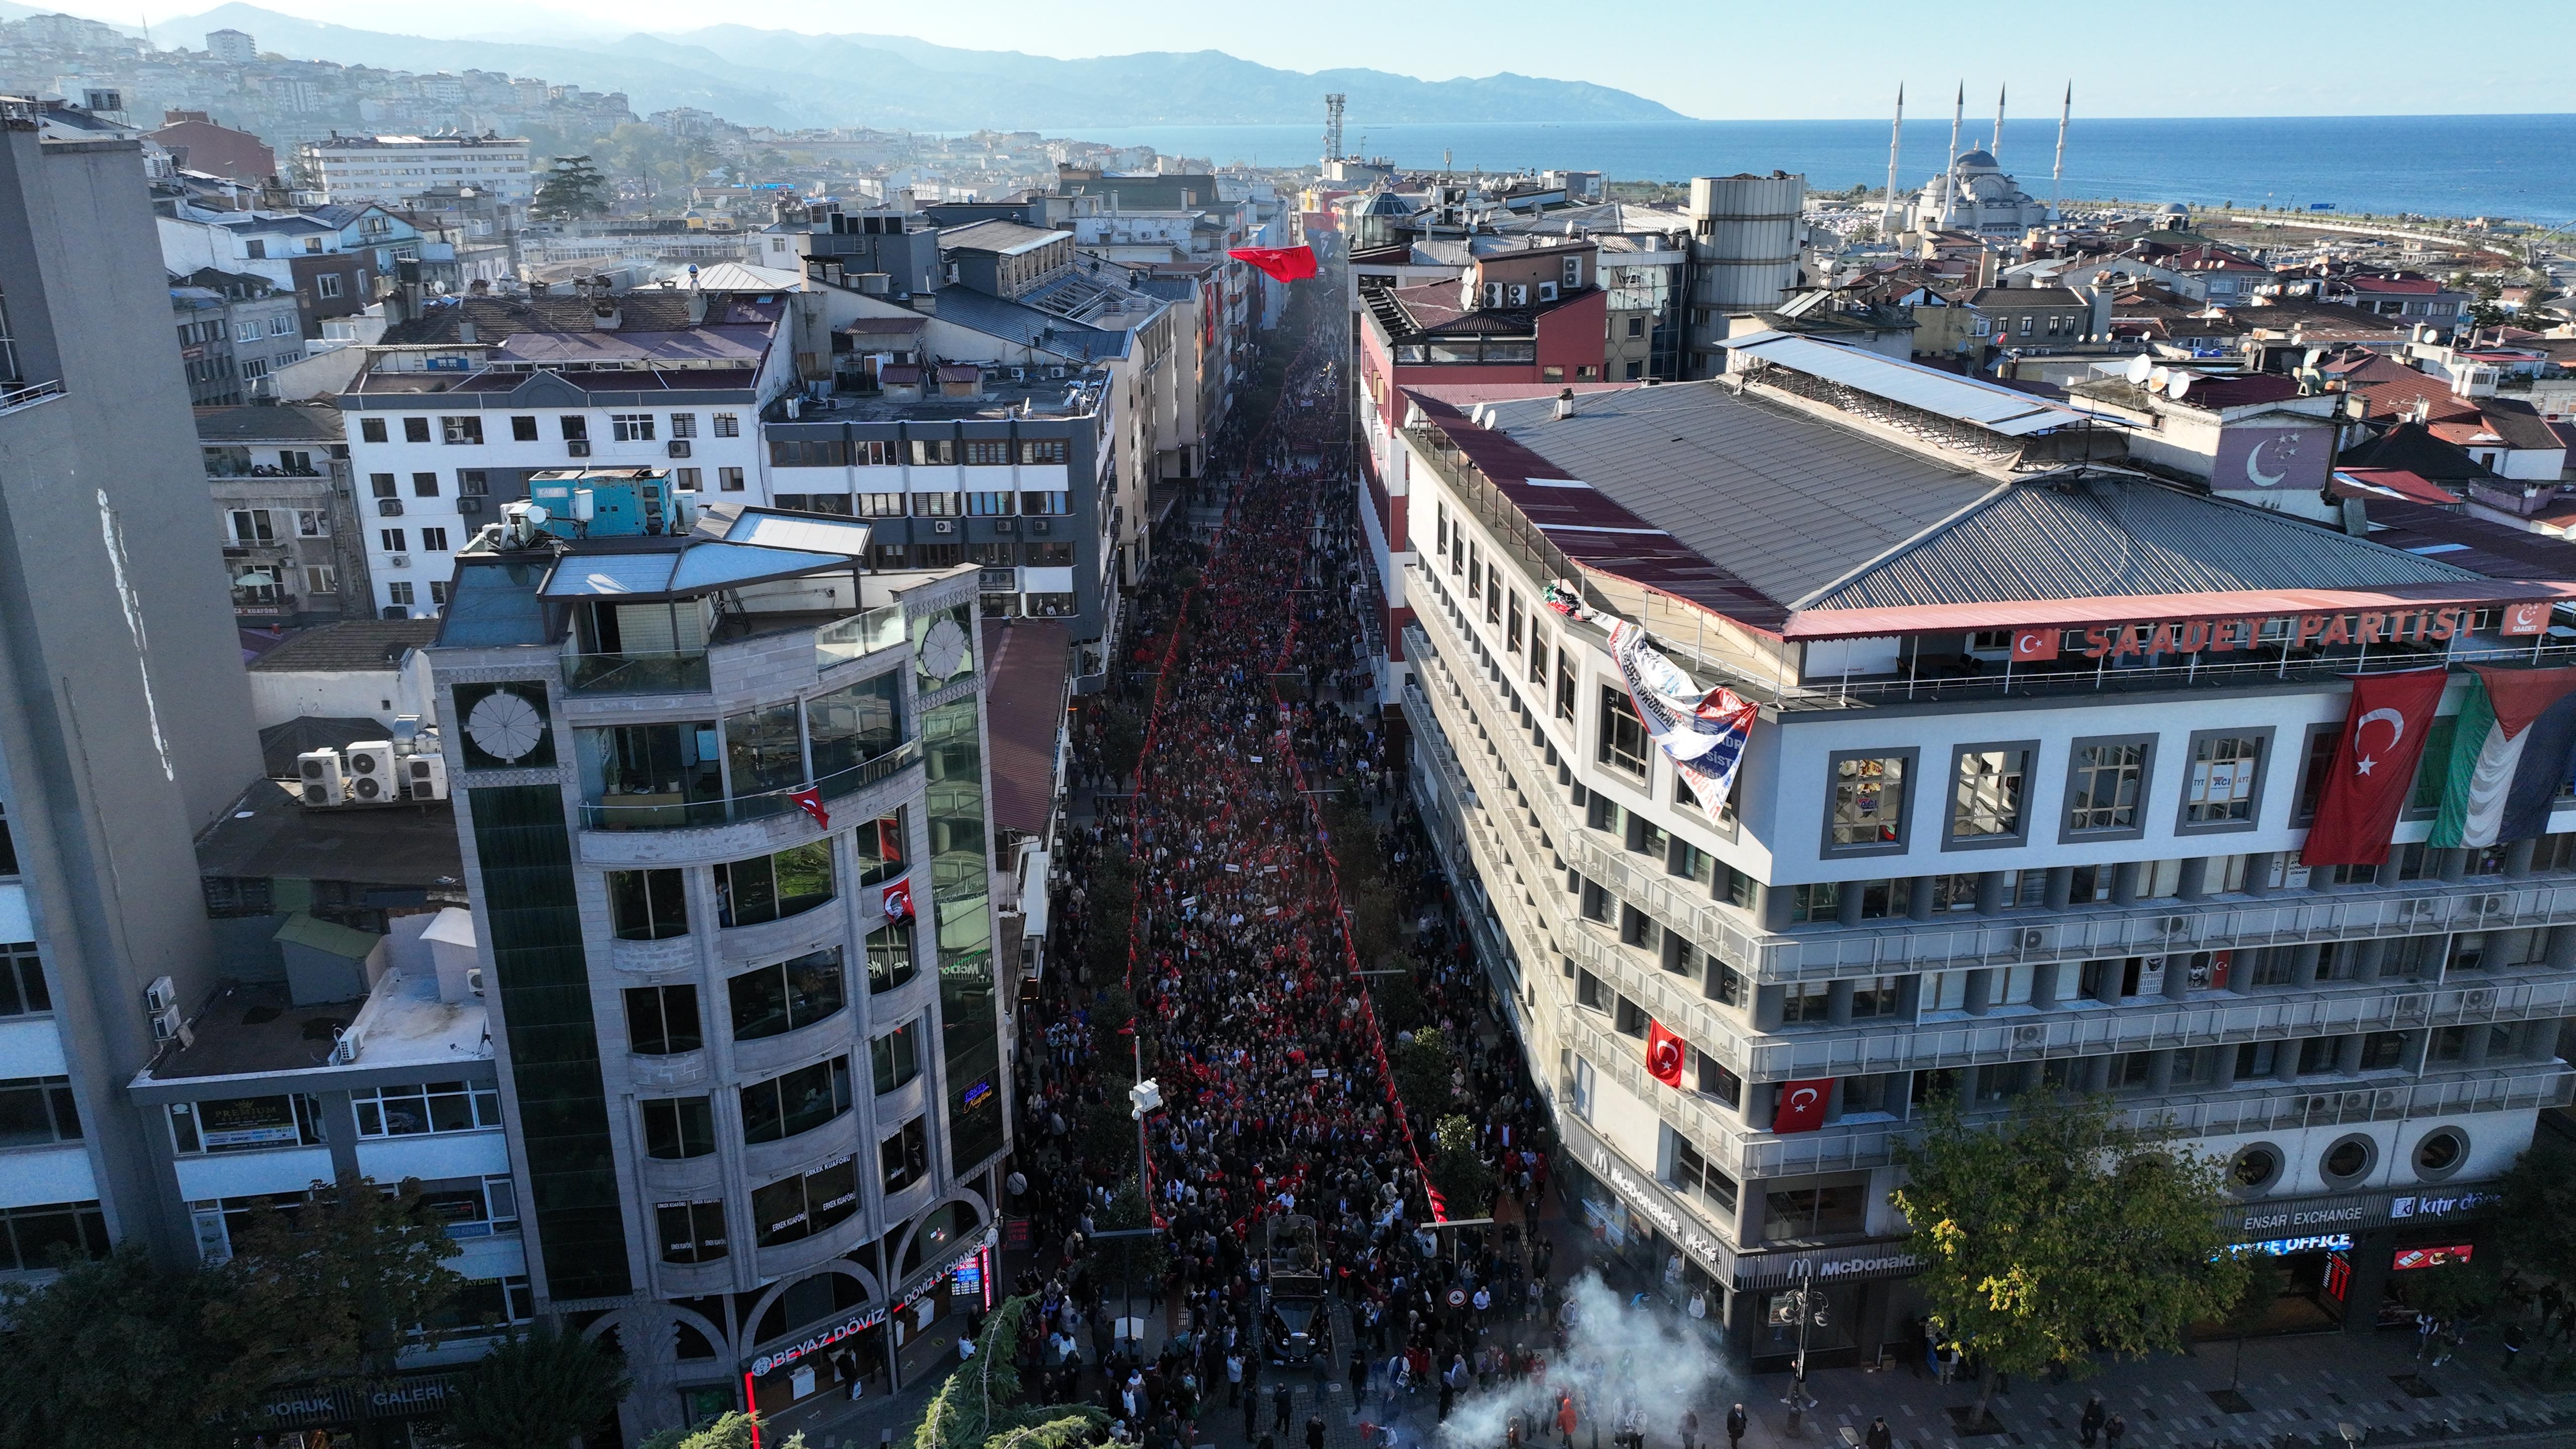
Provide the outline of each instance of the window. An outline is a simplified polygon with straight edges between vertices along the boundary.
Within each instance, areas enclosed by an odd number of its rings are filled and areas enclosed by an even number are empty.
[[[1829,983],[1821,982],[1790,983],[1784,990],[1782,1023],[1787,1024],[1821,1022],[1827,1020],[1831,988]]]
[[[415,603],[415,591],[412,583],[405,581],[398,581],[387,584],[387,597],[389,606],[410,607]]]
[[[1854,1020],[1874,1019],[1892,1017],[1898,1014],[1901,978],[1894,976],[1863,977],[1855,981],[1850,1013]]]
[[[728,981],[733,1037],[739,1041],[775,1036],[814,1024],[838,1014],[847,1004],[841,952],[836,946],[734,975]]]
[[[2025,783],[2034,745],[2027,744],[1962,747],[1955,757],[1950,845],[2020,843],[2024,830]]]
[[[1747,980],[1738,972],[1711,956],[1706,963],[1706,970],[1703,980],[1703,995],[1726,1006],[1742,1007],[1748,999]]]
[[[723,1203],[719,1201],[657,1203],[655,1210],[662,1262],[689,1263],[722,1260],[727,1254]]]
[[[720,923],[727,928],[794,916],[830,901],[834,895],[831,843],[826,839],[748,860],[719,864],[714,868]]]
[[[1825,922],[1838,919],[1839,903],[1841,894],[1839,882],[1825,882],[1791,886],[1791,919],[1793,923]]]
[[[1599,738],[1596,750],[1596,761],[1643,780],[1647,771],[1645,730],[1622,690],[1604,686],[1600,694]]]
[[[1070,513],[1070,493],[1066,491],[1024,491],[1018,494],[1020,513],[1031,516],[1064,516]]]
[[[314,1098],[281,1095],[207,1100],[171,1104],[168,1110],[174,1150],[183,1156],[322,1144]]]
[[[535,415],[512,415],[511,421],[513,441],[524,442],[540,441],[540,421]]]
[[[338,299],[343,295],[343,279],[337,274],[320,274],[315,277],[316,294],[319,298],[327,300]],[[426,441],[425,437],[413,441]]]
[[[1499,624],[1501,620],[1504,590],[1501,581],[1498,567],[1488,563],[1486,570],[1486,602],[1485,617],[1488,624]]]
[[[920,1022],[916,1020],[899,1026],[892,1032],[874,1039],[870,1049],[874,1090],[879,1095],[891,1092],[915,1079],[920,1072]]]
[[[912,465],[917,466],[953,466],[956,462],[956,447],[954,439],[912,439],[910,443]]]
[[[1010,516],[1016,514],[1016,493],[1008,491],[970,491],[965,494],[967,515],[977,517]]]
[[[414,472],[411,476],[415,497],[430,498],[439,497],[441,491],[438,476],[435,472]]]
[[[928,517],[955,517],[963,510],[963,494],[953,491],[939,491],[913,494],[913,516]]]
[[[687,984],[626,989],[624,993],[631,1049],[639,1055],[670,1055],[699,1050],[703,1045],[695,987]]]
[[[1069,460],[1068,442],[1063,439],[1030,439],[1020,442],[1021,462],[1026,465],[1065,465]]]
[[[719,477],[719,490],[725,492],[744,491],[745,486],[743,469],[739,467],[720,467],[718,471]]]
[[[1009,461],[1009,443],[1005,440],[968,440],[964,445],[964,461],[967,466],[998,466],[1007,465]]]
[[[1867,1207],[1867,1183],[1862,1181],[1803,1189],[1774,1190],[1767,1193],[1763,1223],[1763,1239],[1773,1242],[1855,1235],[1865,1231]]]
[[[2253,828],[2270,728],[2255,730],[2195,732],[2191,737],[2192,758],[2184,789],[2179,832]]]
[[[612,440],[616,442],[650,442],[656,440],[656,424],[655,415],[648,413],[611,414]]]
[[[444,552],[448,550],[448,531],[443,527],[424,527],[421,531],[421,546],[424,552]]]
[[[566,441],[588,441],[587,420],[585,415],[573,414],[560,417],[559,424],[561,438]]]
[[[740,1089],[745,1143],[780,1141],[820,1127],[850,1109],[853,1101],[848,1058],[837,1056]]]
[[[314,596],[334,595],[337,591],[336,568],[328,566],[307,566],[304,570],[305,593]]]
[[[84,1133],[67,1075],[0,1081],[0,1149],[82,1140]]]
[[[356,1089],[350,1094],[360,1137],[384,1137],[495,1129],[502,1125],[497,1088],[493,1084],[450,1081]]]
[[[1739,1187],[1734,1180],[1706,1162],[1703,1154],[1690,1142],[1666,1126],[1664,1131],[1671,1144],[1671,1168],[1666,1180],[1685,1196],[1698,1198],[1715,1208],[1721,1216],[1731,1219],[1736,1211]]]
[[[1740,1076],[1713,1058],[1703,1053],[1698,1056],[1698,1090],[1714,1097],[1730,1108],[1740,1107],[1743,1085]]]
[[[1835,754],[1832,758],[1830,811],[1824,847],[1829,855],[1902,847],[1906,813],[1906,778],[1916,752],[1907,750],[1884,754]]]
[[[1471,539],[1467,544],[1465,577],[1467,597],[1471,600],[1480,600],[1484,573],[1478,544]]]
[[[844,1157],[811,1172],[753,1189],[751,1206],[759,1246],[768,1247],[796,1241],[844,1222],[858,1210],[854,1157]]]
[[[450,445],[480,445],[484,442],[482,420],[479,415],[441,416],[439,420],[443,443]]]
[[[61,1249],[90,1258],[105,1257],[111,1245],[99,1201],[84,1201],[0,1208],[0,1271],[36,1271],[53,1269]]]
[[[515,1235],[522,1230],[514,1180],[506,1175],[430,1180],[422,1183],[422,1205],[442,1223],[449,1237],[460,1239]]]
[[[711,1097],[698,1096],[685,1098],[645,1099],[641,1103],[648,1157],[675,1161],[707,1155],[715,1150]]]
[[[1533,685],[1543,685],[1550,655],[1550,646],[1538,629],[1538,614],[1534,609],[1531,616],[1530,641],[1530,651],[1527,668],[1527,682]]]
[[[235,510],[228,513],[232,540],[239,544],[271,544],[276,542],[271,511],[263,509]]]
[[[916,1118],[880,1143],[880,1167],[883,1190],[889,1197],[926,1179],[928,1174],[927,1141],[924,1119]]]
[[[388,431],[385,418],[363,418],[359,421],[362,442],[379,443],[388,442]]]
[[[855,515],[859,517],[903,517],[906,512],[907,496],[899,492],[863,492],[854,495]]]
[[[402,420],[405,439],[406,443],[428,443],[430,439],[430,419],[422,416],[410,416]]]
[[[884,922],[869,933],[865,945],[871,994],[896,989],[913,979],[917,969],[914,955],[912,921],[908,919],[900,922]]]
[[[1557,718],[1570,723],[1575,719],[1576,699],[1576,668],[1570,647],[1560,641],[1556,651],[1557,672],[1554,709]]]
[[[1624,836],[1627,811],[1605,794],[1594,790],[1586,800],[1587,828]]]
[[[670,417],[670,436],[675,439],[695,439],[698,435],[697,418],[694,413],[672,413]]]
[[[656,940],[685,934],[688,929],[683,871],[674,869],[607,871],[606,876],[613,930],[617,938],[629,940]]]
[[[396,528],[380,530],[380,545],[383,552],[390,553],[402,553],[407,551],[407,535],[405,530]]]
[[[1964,1011],[1967,985],[1972,973],[1967,971],[1948,971],[1928,974],[1925,978],[1919,1006],[1922,1011]]]
[[[2142,832],[2140,805],[2145,792],[2152,747],[2151,737],[2119,739],[2081,739],[2075,742],[2070,759],[2065,835],[2101,837],[2125,833],[2131,837]]]

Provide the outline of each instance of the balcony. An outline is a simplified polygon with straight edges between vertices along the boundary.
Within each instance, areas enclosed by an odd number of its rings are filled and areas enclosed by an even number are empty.
[[[588,694],[703,693],[710,689],[708,657],[705,649],[588,654],[566,653],[562,673],[567,692]]]
[[[817,628],[814,638],[818,671],[906,643],[906,628],[901,604],[892,604],[860,613]]]
[[[774,789],[721,799],[693,801],[623,797],[581,805],[581,824],[585,829],[612,831],[654,831],[734,824],[792,814],[801,808],[793,797],[801,787]],[[884,780],[921,760],[921,743],[914,739],[857,764],[819,779],[813,783],[826,805]]]

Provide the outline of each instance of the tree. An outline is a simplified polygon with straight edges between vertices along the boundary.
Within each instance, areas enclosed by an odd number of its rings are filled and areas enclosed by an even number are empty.
[[[639,1449],[752,1449],[755,1428],[760,1422],[758,1414],[730,1411],[694,1430],[665,1430],[643,1439]],[[775,1449],[804,1449],[805,1439],[801,1431],[790,1436]],[[511,1442],[515,1444],[533,1444],[541,1442],[532,1437]]]
[[[1108,1420],[1105,1411],[1089,1404],[1031,1405],[1023,1403],[1024,1391],[1015,1362],[1026,1316],[1036,1295],[1022,1295],[1004,1301],[986,1321],[973,1357],[953,1371],[933,1396],[915,1433],[915,1449],[1050,1449],[1085,1441]]]
[[[1429,1020],[1429,1009],[1415,976],[1417,966],[1410,958],[1400,955],[1389,958],[1383,967],[1392,974],[1369,978],[1369,988],[1375,1000],[1375,1010],[1382,1033],[1393,1035],[1419,1028]]]
[[[529,212],[538,219],[562,221],[606,214],[610,200],[609,179],[594,166],[589,155],[557,156],[538,188]]]
[[[1466,1115],[1451,1115],[1440,1119],[1433,1133],[1435,1149],[1427,1170],[1445,1202],[1448,1217],[1482,1216],[1491,1204],[1498,1176],[1478,1148],[1475,1125]]]
[[[67,1264],[60,1276],[46,1285],[0,1284],[0,1318],[13,1330],[8,1346],[11,1388],[0,1396],[0,1444],[53,1446],[57,1449],[117,1449],[145,1443],[170,1449],[212,1449],[237,1442],[237,1418],[252,1408],[269,1378],[267,1361],[223,1331],[217,1301],[227,1284],[206,1272],[164,1273],[131,1243],[98,1260]]]
[[[2029,1375],[2054,1367],[2087,1374],[2097,1351],[2133,1357],[2179,1348],[2191,1324],[2219,1318],[2243,1297],[2248,1271],[2218,1225],[2223,1196],[2217,1163],[2174,1146],[2172,1130],[2125,1127],[2106,1099],[2034,1095],[1999,1123],[1970,1125],[1950,1097],[1934,1102],[1922,1138],[1898,1149],[1908,1182],[1890,1198],[1914,1226],[1913,1248],[1927,1264],[1920,1280],[1935,1337],[1996,1371]],[[1982,1420],[1996,1382],[1990,1371],[1976,1408]]]
[[[1415,1032],[1411,1041],[1398,1043],[1389,1053],[1395,1088],[1403,1104],[1426,1120],[1436,1121],[1453,1101],[1451,1076],[1458,1064],[1457,1055],[1437,1028],[1426,1028]]]
[[[2497,1253],[2525,1277],[2558,1283],[2562,1289],[2576,1288],[2576,1150],[2544,1137],[2523,1153],[2496,1187],[2501,1200],[2491,1230]]]
[[[448,1434],[455,1449],[520,1449],[529,1445],[560,1445],[593,1429],[614,1412],[632,1386],[617,1355],[593,1339],[543,1326],[504,1339],[459,1375],[456,1403],[450,1408]]]
[[[234,1237],[234,1256],[222,1270],[231,1287],[218,1301],[227,1327],[241,1339],[270,1349],[269,1366],[283,1379],[343,1380],[391,1375],[397,1353],[420,1332],[435,1342],[437,1321],[466,1281],[443,1265],[462,1250],[424,1201],[417,1178],[390,1189],[353,1174],[333,1184],[316,1184],[309,1199],[284,1209],[254,1213]]]

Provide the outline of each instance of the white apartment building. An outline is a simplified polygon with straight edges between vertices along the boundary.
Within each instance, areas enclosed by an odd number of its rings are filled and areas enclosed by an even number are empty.
[[[388,304],[403,314],[368,351],[353,385],[339,396],[378,617],[430,617],[442,611],[457,553],[510,501],[526,497],[529,473],[554,469],[632,468],[666,474],[670,490],[712,501],[766,503],[760,432],[760,408],[795,382],[785,297],[651,289],[623,293],[472,296],[434,303],[398,296]]]
[[[2230,1228],[2290,1268],[2275,1327],[2361,1331],[2404,1318],[2425,1248],[2475,1242],[2482,1193],[2572,1090],[2561,1025],[2576,1009],[2576,800],[2555,725],[2519,839],[2444,846],[2442,801],[2467,783],[2447,736],[2484,667],[2568,663],[2568,631],[2547,623],[2570,584],[2492,577],[2121,467],[2121,432],[2039,398],[1810,341],[1727,380],[1585,393],[1412,385],[1362,409],[1384,493],[1364,500],[1389,595],[1390,691],[1409,727],[1413,787],[1487,973],[1570,1149],[1570,1193],[1639,1280],[1706,1296],[1731,1348],[1758,1370],[1783,1368],[1797,1345],[1775,1295],[1809,1275],[1832,1300],[1815,1363],[1874,1362],[1915,1310],[1892,1151],[1928,1099],[1951,1093],[1982,1114],[2035,1090],[2107,1091],[2135,1122],[2169,1118],[2226,1171]],[[2356,705],[2353,676],[2452,667],[2384,865],[2303,865],[2312,819],[2349,769],[2352,732],[2387,722]],[[1697,690],[1724,685],[1759,708],[1725,810],[1703,811],[1645,732],[1607,644],[1615,620],[1633,620]],[[1644,1042],[1657,1022],[1688,1044],[1678,1087],[1648,1074]],[[1560,616],[1543,592],[1562,579],[1593,617]]]
[[[297,164],[329,204],[369,201],[395,203],[437,186],[469,186],[488,191],[506,201],[525,205],[535,195],[528,139],[453,134],[344,136],[337,134],[301,143],[297,149]]]

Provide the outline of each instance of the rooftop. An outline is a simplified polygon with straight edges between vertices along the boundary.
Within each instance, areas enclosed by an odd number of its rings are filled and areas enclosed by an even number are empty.
[[[734,347],[773,334],[786,310],[782,296],[772,293],[722,293],[649,287],[608,296],[597,302],[580,294],[512,295],[465,295],[425,305],[420,315],[388,327],[380,346],[458,345],[464,324],[473,326],[474,345],[497,346],[528,333],[556,346],[568,338],[618,338],[637,348],[632,356],[678,361],[696,356],[687,349],[708,344],[671,342],[670,336],[742,331],[726,340]],[[603,308],[617,316],[615,328],[601,329],[596,318]],[[700,298],[705,308],[699,320],[691,321],[691,307]],[[667,358],[653,349],[682,348]],[[740,352],[724,353],[740,366]],[[521,360],[542,359],[541,350]]]
[[[958,250],[981,252],[1005,256],[1019,255],[1039,250],[1051,243],[1073,241],[1073,232],[1033,227],[1010,221],[996,219],[976,222],[943,231],[939,234],[939,246],[942,251]]]
[[[1053,808],[1057,735],[1063,724],[1070,641],[1070,628],[1058,620],[984,620],[981,627],[986,674],[995,825],[1027,835],[1043,835]]]
[[[137,1078],[141,1081],[171,1081],[287,1071],[356,1071],[417,1064],[427,1066],[487,1061],[492,1057],[487,1008],[480,999],[441,1002],[436,971],[426,964],[388,969],[365,997],[345,1002],[294,1005],[285,982],[233,983],[192,1022],[193,1042],[162,1057]],[[335,1066],[331,1059],[336,1039],[352,1032],[358,1037],[355,1060]]]
[[[384,671],[395,668],[410,650],[429,646],[437,631],[437,620],[345,620],[293,632],[249,667],[264,672]]]
[[[1090,416],[1101,408],[1107,384],[1105,372],[1067,368],[1065,377],[1045,377],[1046,368],[984,367],[976,398],[948,397],[931,390],[915,400],[881,394],[840,394],[823,401],[803,400],[793,421],[773,406],[764,423],[777,437],[825,436],[794,431],[800,425],[831,425],[846,422],[886,423],[911,420],[1022,419],[1058,419]],[[898,381],[895,367],[880,369],[880,382]],[[792,475],[782,475],[772,486],[788,489]]]
[[[290,781],[270,779],[255,783],[227,814],[197,839],[199,866],[204,875],[244,879],[334,881],[412,890],[457,887],[464,870],[452,807],[443,801],[312,809],[302,806]],[[354,738],[383,738],[382,726],[373,721],[379,733]]]
[[[193,408],[198,438],[205,444],[243,444],[268,442],[326,446],[343,441],[345,435],[339,411],[327,404],[288,403],[272,405]]]

